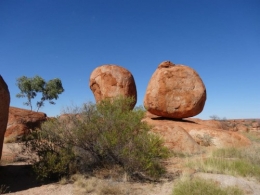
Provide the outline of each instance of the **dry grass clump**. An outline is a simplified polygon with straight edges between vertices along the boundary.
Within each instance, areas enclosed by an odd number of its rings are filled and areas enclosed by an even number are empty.
[[[210,156],[206,158],[202,158],[194,161],[194,160],[187,163],[188,166],[194,168],[198,171],[204,172],[228,174],[236,176],[239,175],[245,177],[254,177],[260,180],[260,147],[256,145],[253,145],[247,148],[226,148],[218,149],[214,150]]]
[[[107,183],[105,184],[101,187],[99,191],[99,195],[119,195],[128,194],[130,193],[126,193],[128,192],[120,186],[117,185],[119,184],[113,183]]]
[[[98,181],[97,179],[93,177],[88,179],[87,179],[82,175],[73,175],[71,179],[73,180],[75,185],[75,189],[74,190],[81,193],[90,193],[95,191],[97,187],[99,182]]]
[[[74,193],[79,195],[84,194],[106,195],[111,195],[128,194],[127,192],[127,188],[123,188],[122,185],[117,182],[110,180],[99,179],[95,177],[91,177],[87,178],[82,175],[78,174],[74,174],[70,179],[74,184]]]
[[[4,143],[13,143],[17,142],[17,136],[10,136],[12,137],[8,137],[4,138]]]
[[[213,145],[214,145],[213,138],[213,137],[206,133],[202,134],[204,135],[197,134],[195,138],[195,140],[199,145],[207,147]]]
[[[5,185],[0,185],[0,195],[6,193],[9,187]]]
[[[210,180],[210,181],[198,178],[194,178],[196,179],[187,179],[183,181],[178,182],[174,188],[172,194],[175,195],[201,195],[203,194],[208,195],[242,195],[243,193],[241,190],[235,187],[231,187],[221,188],[217,183]]]
[[[250,132],[243,132],[242,134],[252,141],[253,142],[260,143],[260,133],[258,132],[254,132],[248,131]]]

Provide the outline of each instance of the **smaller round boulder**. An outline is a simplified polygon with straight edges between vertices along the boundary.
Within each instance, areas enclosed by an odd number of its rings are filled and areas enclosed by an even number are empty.
[[[111,64],[107,64],[109,65],[104,65],[97,67],[92,73],[91,72],[89,85],[95,97],[96,102],[98,102],[105,99],[112,99],[119,96],[128,97],[132,97],[134,101],[133,104],[132,109],[135,105],[137,100],[137,93],[134,78],[131,73],[126,69],[120,66]]]

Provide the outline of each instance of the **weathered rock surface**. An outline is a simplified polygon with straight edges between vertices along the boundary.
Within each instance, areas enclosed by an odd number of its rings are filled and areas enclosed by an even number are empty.
[[[187,153],[197,153],[201,150],[203,146],[218,147],[218,148],[227,147],[238,147],[247,146],[251,144],[250,140],[244,136],[237,132],[229,131],[219,128],[219,124],[216,122],[215,124],[211,119],[210,121],[198,119],[191,118],[183,120],[169,119],[162,117],[157,116],[147,112],[145,117],[143,120],[153,127],[152,132],[159,134],[165,141],[165,146],[166,146],[175,151]]]
[[[89,85],[95,97],[96,102],[98,102],[107,98],[112,98],[122,95],[120,96],[129,97],[133,97],[135,102],[134,103],[133,108],[135,104],[137,99],[137,94],[135,82],[133,77],[131,73],[126,69],[120,66],[116,65],[108,64],[110,65],[103,65],[98,67],[91,73]]]
[[[201,151],[201,147],[196,142],[183,128],[177,125],[175,126],[169,125],[165,125],[158,123],[158,125],[155,125],[152,130],[152,132],[159,134],[164,140],[165,142],[165,146],[172,150],[176,151],[174,152],[189,153],[198,153]]]
[[[4,133],[5,135],[8,119],[8,114],[10,102],[10,95],[7,84],[6,84],[1,75],[0,76],[0,158],[1,160],[2,152],[3,143],[4,137]]]
[[[246,126],[242,124],[238,124],[236,127],[237,131],[244,132],[250,131],[248,130],[250,129]]]
[[[144,107],[150,112],[156,115],[171,118],[185,118],[194,116],[198,114],[203,110],[206,99],[206,89],[203,82],[197,72],[191,68],[187,66],[181,65],[176,65],[168,61],[164,61],[159,65],[157,69],[152,76],[148,85],[147,88],[144,100]]]
[[[19,138],[25,134],[39,127],[42,122],[46,121],[47,117],[45,113],[41,112],[35,112],[30,110],[19,108],[14,107],[10,107],[9,110],[9,117],[6,131],[5,135],[5,139],[13,139]]]

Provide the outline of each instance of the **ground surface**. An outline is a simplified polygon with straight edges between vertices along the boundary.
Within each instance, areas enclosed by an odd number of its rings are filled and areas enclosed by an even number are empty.
[[[36,180],[36,176],[33,174],[31,165],[27,163],[31,154],[24,154],[21,150],[21,145],[17,143],[4,143],[2,160],[0,168],[0,187],[8,187],[5,193],[12,195],[48,195],[53,194],[57,195],[90,194],[94,195],[95,194],[99,195],[104,194],[127,194],[132,195],[136,194],[141,195],[171,195],[175,184],[182,175],[188,175],[192,177],[201,177],[207,179],[211,179],[217,182],[223,186],[236,186],[242,189],[247,194],[252,194],[256,195],[260,194],[260,184],[257,180],[250,178],[236,177],[228,175],[196,172],[195,170],[185,167],[185,163],[188,158],[174,157],[169,159],[164,163],[170,176],[157,183],[147,182],[142,183],[140,182],[130,182],[125,179],[118,181],[113,178],[109,178],[105,179],[98,177],[93,180],[93,178],[89,179],[88,191],[81,190],[86,186],[70,182],[65,184],[57,183],[43,183]],[[206,147],[204,153],[199,156],[200,158],[207,155],[207,151],[211,149],[210,147]],[[191,160],[199,155],[187,157]],[[111,193],[107,193],[110,189]],[[106,191],[103,190],[105,187]]]

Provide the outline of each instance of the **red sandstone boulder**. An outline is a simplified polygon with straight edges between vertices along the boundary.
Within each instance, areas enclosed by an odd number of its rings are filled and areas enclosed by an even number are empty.
[[[157,69],[152,76],[148,85],[145,96],[144,101],[144,107],[150,112],[156,115],[171,118],[185,118],[194,116],[198,114],[203,110],[206,99],[206,89],[201,79],[195,70],[187,66],[181,65],[175,65],[169,61],[165,61],[160,64]]]
[[[218,124],[211,120],[204,120],[191,118],[183,120],[177,119],[169,119],[157,116],[147,112],[145,117],[144,117],[143,121],[147,123],[153,127],[151,131],[158,134],[164,139],[166,146],[175,151],[178,151],[186,153],[196,153],[200,151],[201,147],[215,147],[219,148],[226,147],[240,147],[247,146],[251,144],[250,140],[241,134],[237,132],[230,131],[224,130],[220,127],[218,129]],[[200,145],[200,147],[197,146]]]
[[[7,84],[6,84],[1,75],[0,76],[0,158],[1,160],[2,153],[2,149],[3,145],[4,135],[6,131],[6,128],[8,119],[8,115],[10,100],[10,95]]]
[[[151,130],[153,132],[157,134],[162,137],[164,141],[164,145],[170,149],[176,152],[186,153],[191,154],[198,153],[201,151],[201,147],[200,146],[183,128],[177,125],[163,125],[163,123],[158,123],[158,124],[154,126]]]
[[[134,103],[133,108],[136,103],[137,98],[137,94],[135,82],[133,77],[131,73],[126,69],[122,67],[115,65],[101,65],[103,66],[98,67],[91,73],[89,85],[95,97],[96,102],[98,102],[107,98],[113,98],[119,96],[130,97],[134,98]]]
[[[40,127],[40,124],[45,121],[46,121],[47,117],[45,113],[40,112],[36,112],[24,109],[14,107],[10,107],[9,110],[9,117],[6,131],[5,135],[5,139],[15,139],[19,138],[25,134],[30,132],[30,131]]]

